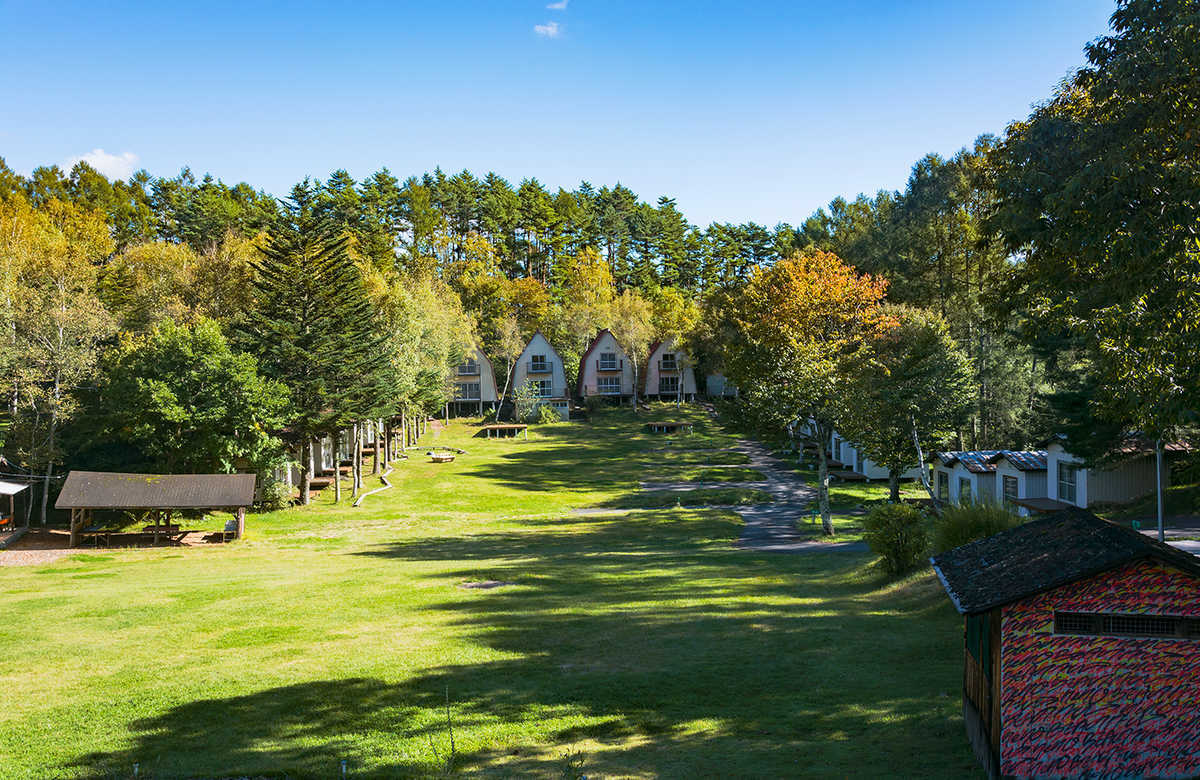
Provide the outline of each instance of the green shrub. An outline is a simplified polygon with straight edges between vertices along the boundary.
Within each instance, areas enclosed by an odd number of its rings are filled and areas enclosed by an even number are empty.
[[[922,513],[915,507],[905,504],[884,504],[875,507],[864,518],[865,537],[873,552],[880,556],[883,568],[891,575],[899,575],[918,567],[925,559],[928,547],[928,537]]]
[[[291,504],[291,491],[287,484],[281,481],[273,480],[264,485],[255,508],[261,512],[267,512],[276,511],[288,508]]]
[[[934,525],[934,552],[940,553],[982,538],[990,536],[1020,524],[1022,519],[999,503],[974,503],[958,506],[946,506]]]
[[[563,421],[559,414],[552,406],[546,405],[540,405],[533,410],[528,421],[534,424],[553,424]]]

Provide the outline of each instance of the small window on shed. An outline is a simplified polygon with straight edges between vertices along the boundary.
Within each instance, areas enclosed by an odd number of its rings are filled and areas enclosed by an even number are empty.
[[[949,475],[945,472],[939,471],[937,474],[937,491],[939,500],[945,501],[949,501]]]
[[[1178,638],[1200,640],[1200,618],[1177,616],[1063,612],[1056,611],[1054,617],[1054,630],[1057,635],[1096,636],[1142,638]]]
[[[959,503],[964,504],[971,503],[973,499],[972,496],[972,487],[971,482],[968,478],[960,477],[959,480]]]

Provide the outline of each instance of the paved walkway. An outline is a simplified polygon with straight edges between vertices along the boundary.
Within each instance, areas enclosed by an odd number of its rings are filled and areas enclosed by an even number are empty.
[[[816,499],[816,489],[798,478],[795,472],[785,468],[758,442],[742,439],[730,450],[745,453],[750,462],[731,467],[755,469],[763,475],[763,480],[748,482],[642,482],[642,490],[661,492],[679,493],[703,489],[757,489],[769,493],[774,499],[774,503],[732,506],[745,523],[742,535],[735,543],[736,548],[744,550],[794,553],[828,551],[864,551],[869,548],[863,542],[847,542],[843,543],[819,541],[796,530],[800,525],[809,521],[810,514],[809,505]]]

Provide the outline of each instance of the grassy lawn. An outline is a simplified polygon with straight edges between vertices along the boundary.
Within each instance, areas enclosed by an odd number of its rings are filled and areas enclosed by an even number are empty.
[[[343,759],[350,777],[431,776],[443,767],[453,729],[456,769],[485,776],[559,776],[571,755],[590,777],[813,776],[977,776],[960,718],[961,624],[931,574],[888,583],[877,574],[869,556],[850,553],[771,555],[734,551],[741,520],[729,509],[668,508],[636,512],[572,513],[638,495],[637,482],[679,470],[644,457],[658,443],[627,410],[610,410],[585,423],[534,428],[528,441],[475,439],[470,425],[455,422],[435,440],[469,451],[450,465],[431,465],[418,449],[390,477],[397,487],[369,498],[360,509],[334,505],[328,490],[314,507],[249,517],[247,539],[224,547],[83,553],[44,567],[1,567],[0,682],[5,693],[0,719],[0,775],[6,778],[129,776],[136,761],[142,777],[336,777]],[[730,445],[734,439],[698,410],[653,409],[660,419],[694,419],[693,451]]]

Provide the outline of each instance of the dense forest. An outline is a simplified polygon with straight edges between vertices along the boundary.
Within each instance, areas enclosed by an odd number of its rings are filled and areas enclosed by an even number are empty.
[[[1200,45],[1185,4],[1125,0],[1113,17],[1114,35],[1087,45],[1088,65],[1001,137],[984,136],[948,159],[933,153],[915,162],[905,188],[834,201],[796,224],[691,224],[671,196],[648,202],[620,184],[549,190],[534,177],[515,185],[495,174],[429,172],[401,180],[384,168],[358,182],[342,169],[322,181],[305,179],[279,198],[247,182],[231,185],[187,170],[167,179],[143,171],[113,182],[86,164],[41,167],[21,177],[0,160],[0,265],[5,327],[0,384],[7,397],[4,450],[9,466],[52,483],[65,467],[162,470],[268,470],[318,434],[357,420],[437,410],[451,396],[450,369],[478,342],[502,370],[540,329],[564,356],[570,377],[592,335],[610,326],[636,360],[654,338],[679,338],[704,369],[726,371],[742,388],[746,416],[777,431],[799,418],[822,420],[876,441],[878,452],[922,444],[960,448],[1021,448],[1068,431],[1086,453],[1099,453],[1123,430],[1163,436],[1195,423],[1198,205],[1200,201],[1200,130],[1193,112],[1180,116],[1171,106],[1200,104]],[[919,374],[923,390],[882,399],[876,389]],[[897,417],[919,431],[882,432]]]

